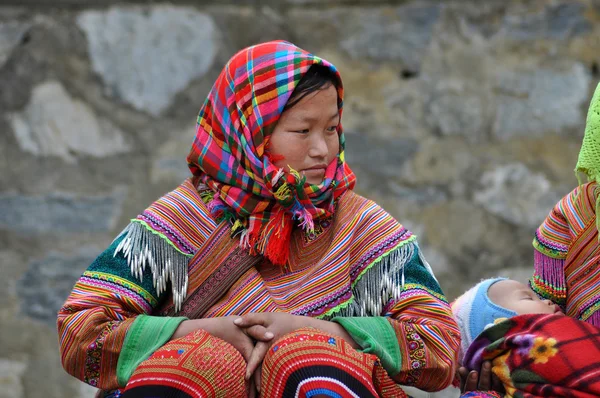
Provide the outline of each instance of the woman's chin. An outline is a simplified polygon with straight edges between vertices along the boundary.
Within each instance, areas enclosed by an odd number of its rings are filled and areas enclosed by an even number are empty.
[[[318,185],[322,183],[324,179],[324,171],[318,170],[320,171],[307,170],[302,173],[306,178],[306,183],[309,184],[314,185]]]
[[[323,178],[308,178],[307,176],[306,183],[306,184],[313,185],[318,185],[322,184],[323,180]]]

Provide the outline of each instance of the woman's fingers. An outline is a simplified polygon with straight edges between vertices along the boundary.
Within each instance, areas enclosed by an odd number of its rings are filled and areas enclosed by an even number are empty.
[[[254,379],[251,379],[247,385],[248,385],[248,397],[251,398],[256,398],[258,397],[257,390],[255,386],[255,382]]]
[[[492,390],[498,392],[503,393],[505,390],[499,378],[491,371],[492,366],[490,361],[485,361],[482,365],[480,372],[474,371],[469,372],[465,367],[461,367],[457,370],[460,381],[460,389],[461,393],[478,390],[483,391],[488,391]]]
[[[243,329],[244,333],[251,338],[258,341],[267,341],[271,340],[275,335],[262,325],[255,325]]]
[[[478,384],[477,388],[482,391],[488,391],[492,389],[492,380],[491,363],[488,361],[484,361],[481,368]]]
[[[241,335],[244,337],[244,340],[235,345],[235,346],[241,354],[245,361],[247,362],[249,361],[254,350],[254,346],[252,342],[248,336]]]
[[[466,367],[460,367],[458,370],[458,374],[460,382],[460,389],[461,393],[462,393],[466,392],[465,387],[465,386],[469,373]]]
[[[257,369],[258,369],[264,358],[270,345],[267,343],[258,341],[256,344],[248,361],[247,362],[246,375],[245,377],[248,381]]]
[[[252,313],[236,318],[233,322],[237,327],[241,328],[246,335],[253,339],[257,341],[267,341],[271,340],[275,336],[272,332],[267,330],[266,323],[266,318],[265,314],[259,313]]]
[[[256,388],[256,389],[260,395],[261,390],[262,372],[262,367],[259,367],[254,373],[254,380]]]
[[[250,313],[244,315],[237,318],[233,321],[238,327],[242,327],[244,328],[255,325],[261,325],[266,326],[268,314],[262,313]]]
[[[464,390],[465,392],[478,390],[477,389],[477,388],[479,376],[478,372],[474,371],[470,371],[466,379],[465,385],[464,386]]]

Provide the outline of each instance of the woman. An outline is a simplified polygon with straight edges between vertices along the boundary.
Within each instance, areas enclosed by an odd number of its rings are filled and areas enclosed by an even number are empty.
[[[533,241],[534,251],[534,273],[529,283],[537,294],[558,304],[568,316],[587,322],[600,328],[600,248],[598,231],[600,224],[597,214],[600,203],[600,188],[597,183],[600,176],[600,86],[599,84],[591,101],[587,117],[584,137],[575,171],[580,182],[579,186],[560,200],[537,230]],[[581,184],[580,173],[584,173],[588,180],[585,184]]]
[[[587,116],[584,138],[575,171],[580,182],[579,186],[561,199],[555,206],[537,230],[533,241],[534,251],[534,271],[529,283],[531,287],[541,298],[550,300],[559,306],[566,315],[600,328],[600,246],[598,233],[600,221],[596,216],[600,205],[600,188],[597,183],[600,176],[600,85],[598,85],[591,101]],[[475,390],[478,383],[480,391],[491,388],[491,365],[485,362],[479,379],[476,371],[467,372],[466,368],[460,367],[459,372],[464,391]],[[580,173],[585,174],[589,182],[581,184]],[[496,381],[496,387],[501,389]]]
[[[356,178],[344,160],[344,138],[341,125],[343,90],[340,75],[332,64],[284,41],[263,43],[240,51],[225,65],[198,116],[197,133],[188,161],[193,176],[140,214],[83,274],[57,317],[63,365],[70,374],[104,390],[125,389],[124,396],[253,396],[258,388],[263,396],[312,396],[331,392],[343,396],[406,396],[397,383],[434,391],[446,387],[452,379],[459,339],[456,325],[443,293],[419,250],[414,236],[374,203],[352,192]]]

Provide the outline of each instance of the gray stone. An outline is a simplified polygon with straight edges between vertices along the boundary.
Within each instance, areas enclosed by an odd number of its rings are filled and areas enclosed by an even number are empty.
[[[367,57],[374,61],[395,62],[401,62],[403,67],[412,72],[418,72],[424,54],[432,37],[434,28],[441,14],[441,6],[437,4],[422,4],[411,3],[391,10],[387,8],[379,9],[373,8],[361,10],[357,23],[342,23],[343,39],[340,45],[350,56],[358,59]]]
[[[399,184],[393,181],[388,181],[387,185],[390,189],[391,193],[396,196],[397,199],[403,202],[411,202],[423,206],[441,202],[448,200],[448,196],[446,192],[438,187],[433,186],[415,187],[410,187]]]
[[[0,229],[29,234],[48,233],[61,233],[100,232],[111,231],[115,226],[121,211],[121,207],[125,198],[125,189],[117,188],[108,196],[81,196],[65,193],[54,193],[37,196],[27,196],[9,193],[0,195]]]
[[[474,202],[478,204],[491,213],[513,224],[529,228],[536,228],[543,220],[561,196],[553,189],[551,184],[543,174],[531,172],[524,164],[515,163],[499,167],[482,175],[481,186],[474,194]]]
[[[498,271],[497,275],[501,276],[527,284],[528,280],[532,277],[533,271],[533,267],[529,266],[512,265],[512,266]]]
[[[588,89],[590,82],[590,77],[583,65],[574,62],[569,69],[562,71],[543,69],[530,72],[520,72],[516,70],[503,70],[497,74],[496,90],[498,94],[496,99],[497,107],[493,131],[494,135],[501,139],[509,139],[515,136],[540,137],[545,134],[568,134],[568,129],[582,126],[585,119],[582,113],[582,107],[588,100]]]
[[[91,386],[82,382],[80,383],[79,384],[79,389],[77,398],[95,398],[96,394],[98,391],[98,389]]]
[[[464,136],[469,140],[474,142],[479,141],[487,136],[486,103],[481,97],[470,93],[445,91],[433,94],[429,107],[429,111],[427,119],[431,127],[437,132],[443,136]]]
[[[112,7],[105,11],[86,11],[80,14],[77,20],[78,25],[86,34],[89,44],[89,52],[94,71],[102,77],[109,92],[132,105],[136,109],[146,111],[153,115],[158,115],[170,105],[175,95],[186,87],[190,82],[206,73],[212,64],[217,52],[217,29],[211,17],[192,8],[162,5],[147,7]]]
[[[25,23],[11,21],[4,23],[0,23],[0,67],[2,67],[9,57],[13,49],[21,40],[25,32],[26,32],[30,25]]]
[[[413,186],[423,186],[430,185],[447,187],[450,194],[457,196],[464,196],[465,185],[470,185],[472,179],[477,180],[476,170],[480,167],[477,154],[473,153],[473,149],[465,142],[456,138],[448,139],[434,138],[436,139],[422,140],[418,151],[402,171],[402,180]]]
[[[163,181],[171,181],[174,185],[179,183],[191,175],[190,171],[187,165],[186,157],[191,148],[195,132],[193,128],[188,128],[170,135],[173,138],[160,147],[154,156],[154,160],[152,164],[151,177],[151,182],[156,183]]]
[[[452,271],[448,258],[441,252],[434,247],[427,244],[427,233],[426,228],[422,224],[406,219],[402,219],[401,223],[417,236],[419,241],[419,249],[431,267],[434,273],[434,276],[439,280],[442,275]]]
[[[405,196],[409,201],[415,202],[419,200],[435,201],[438,193],[426,190],[412,189],[400,185],[394,181],[402,174],[402,170],[405,165],[418,150],[418,144],[416,140],[404,137],[384,139],[364,134],[346,134],[346,160],[357,177],[357,186],[362,192],[382,194],[387,197]]]
[[[96,248],[82,248],[79,252],[73,255],[66,255],[58,253],[51,253],[41,260],[30,263],[26,272],[17,284],[17,295],[20,299],[22,313],[32,318],[52,325],[56,323],[56,315],[71,291],[75,283],[84,271],[102,251]]]
[[[388,110],[389,122],[385,120],[378,121],[392,126],[393,133],[387,136],[396,136],[400,135],[412,138],[420,142],[431,136],[431,123],[427,122],[431,116],[428,106],[431,100],[431,95],[433,91],[430,84],[423,79],[410,79],[412,80],[398,82],[390,81],[380,94],[384,100],[384,109]]]
[[[449,261],[441,252],[433,248],[425,246],[422,248],[425,258],[432,268],[434,275],[439,282],[441,280],[441,276],[447,273],[452,272]]]
[[[41,156],[57,156],[68,162],[76,162],[76,155],[88,155],[96,157],[102,157],[126,152],[130,150],[130,146],[125,140],[123,133],[107,120],[98,118],[92,109],[82,101],[72,98],[62,85],[55,81],[49,81],[34,87],[30,101],[23,112],[10,115],[11,124],[21,150]]]
[[[303,6],[312,5],[323,5],[322,0],[274,0],[274,4],[281,3],[281,2],[286,3],[293,5],[299,5]],[[356,0],[330,0],[326,3],[329,5],[334,4],[338,5],[342,5],[346,4],[351,6],[356,4]],[[374,5],[385,5],[389,4],[389,0],[362,0],[361,3],[371,3]]]
[[[418,144],[416,140],[409,138],[400,137],[396,138],[384,139],[365,134],[351,133],[353,134],[346,134],[346,159],[352,167],[363,170],[365,172],[386,177],[396,177],[400,174],[400,170],[403,166],[418,150]]]
[[[540,12],[523,14],[508,14],[505,18],[502,30],[504,35],[514,40],[522,41],[526,41],[542,39],[559,40],[565,40],[591,32],[593,27],[592,23],[585,18],[586,6],[578,2],[563,2],[549,5]]]
[[[24,397],[24,390],[22,378],[28,365],[25,362],[0,358],[0,398]]]

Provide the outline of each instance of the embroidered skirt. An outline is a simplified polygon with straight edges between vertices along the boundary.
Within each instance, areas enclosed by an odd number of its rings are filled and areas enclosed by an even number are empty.
[[[261,397],[311,397],[317,395],[324,395],[332,397],[408,397],[400,387],[392,380],[374,355],[359,352],[342,339],[310,328],[301,329],[282,337],[271,346],[263,362]],[[250,386],[244,379],[246,364],[240,353],[231,344],[200,330],[170,342],[158,350],[135,370],[121,398],[178,398],[247,397]]]

